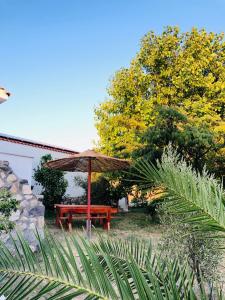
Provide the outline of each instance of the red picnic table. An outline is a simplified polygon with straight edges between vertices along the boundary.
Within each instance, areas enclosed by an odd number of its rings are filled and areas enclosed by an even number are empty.
[[[68,225],[70,232],[72,228],[72,220],[77,219],[87,219],[88,206],[86,205],[73,205],[55,204],[56,214],[56,222],[57,226],[62,225],[62,221],[64,221],[68,222]],[[110,230],[110,222],[113,214],[117,213],[118,209],[110,206],[102,205],[91,205],[91,219],[96,220],[101,220],[99,221],[103,223],[103,228],[107,230]]]

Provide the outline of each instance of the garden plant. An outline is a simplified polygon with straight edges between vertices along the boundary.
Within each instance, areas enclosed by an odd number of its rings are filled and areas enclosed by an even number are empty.
[[[54,204],[56,203],[60,203],[60,202],[65,194],[68,183],[66,179],[64,177],[64,172],[59,170],[56,170],[45,167],[45,163],[46,163],[51,160],[52,160],[52,157],[49,153],[48,155],[44,155],[41,159],[39,166],[34,170],[34,177],[35,181],[39,183],[42,187],[42,193],[44,197],[44,201],[43,199],[44,204],[47,209],[54,209]]]
[[[10,215],[17,210],[18,201],[12,197],[11,193],[6,188],[2,188],[1,190],[0,188],[0,232],[3,231],[3,232],[11,230],[14,226],[14,224],[13,222],[9,220]]]

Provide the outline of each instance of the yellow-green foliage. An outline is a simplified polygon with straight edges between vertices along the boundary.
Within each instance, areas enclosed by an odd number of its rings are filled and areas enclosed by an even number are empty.
[[[102,151],[110,155],[129,156],[132,151],[141,146],[140,137],[147,128],[155,124],[156,108],[159,105],[171,106],[187,116],[189,121],[196,125],[205,123],[218,134],[224,132],[225,128],[223,120],[225,111],[225,44],[222,34],[208,33],[204,30],[193,29],[186,33],[181,33],[177,27],[167,27],[162,34],[156,35],[153,31],[146,34],[142,40],[140,50],[132,61],[129,68],[123,68],[116,72],[109,88],[109,99],[101,104],[95,111],[96,119],[96,125],[100,139],[99,145]]]

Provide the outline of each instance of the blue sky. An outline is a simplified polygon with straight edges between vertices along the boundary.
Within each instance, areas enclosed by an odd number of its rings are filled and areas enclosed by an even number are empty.
[[[178,25],[183,32],[189,30],[194,26],[217,32],[225,32],[225,0],[213,0],[164,1],[138,0],[33,0],[0,0],[0,86],[6,87],[12,94],[10,100],[0,106],[0,131],[5,133],[45,142],[78,150],[82,150],[92,147],[97,135],[94,125],[94,107],[107,98],[107,87],[114,72],[123,66],[128,66],[130,61],[138,50],[141,37],[150,29],[160,33],[165,25]]]

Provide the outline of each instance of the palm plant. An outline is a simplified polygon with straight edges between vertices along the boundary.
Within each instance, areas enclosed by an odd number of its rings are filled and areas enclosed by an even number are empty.
[[[10,250],[1,242],[0,261],[0,295],[5,295],[7,299],[13,300],[32,299],[32,300],[41,299],[57,300],[66,299],[74,299],[82,295],[84,299],[181,299],[198,299],[193,287],[194,278],[187,265],[181,266],[175,261],[171,262],[166,262],[153,255],[149,244],[136,240],[124,241],[120,240],[114,241],[101,239],[99,243],[91,243],[77,236],[65,237],[65,246],[48,233],[44,241],[39,238],[39,243],[40,251],[39,255],[32,252],[27,243],[19,234],[17,240],[13,239],[14,247]],[[205,291],[201,291],[201,295],[202,299],[207,299]]]

